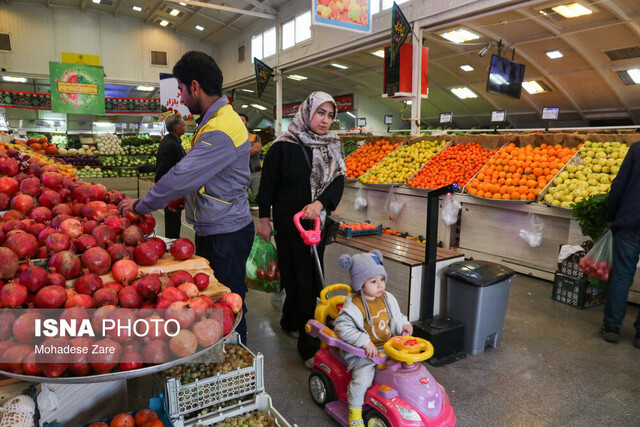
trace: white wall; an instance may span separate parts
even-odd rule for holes
[[[370,98],[359,96],[357,98],[357,108],[354,112],[358,118],[365,117],[367,120],[366,130],[373,129],[374,135],[381,135],[386,134],[387,125],[384,124],[384,116],[390,114],[394,115],[394,122],[390,129],[394,130],[406,129],[410,131],[410,122],[406,122],[401,119],[401,111],[403,103],[399,102],[394,104],[395,108],[389,108],[389,106],[382,103],[379,96]],[[407,106],[405,112],[405,116],[410,118],[411,107]]]
[[[60,62],[62,52],[67,52],[99,55],[108,82],[139,83],[145,82],[158,83],[160,73],[170,73],[173,66],[186,51],[193,50],[200,50],[216,57],[216,47],[201,43],[198,39],[153,25],[145,25],[142,21],[121,16],[117,17],[104,13],[61,7],[48,8],[36,5],[3,4],[0,13],[0,32],[10,32],[14,52],[0,52],[0,65],[11,72],[33,75],[49,76],[49,61]],[[168,67],[150,66],[150,50],[167,51]]]

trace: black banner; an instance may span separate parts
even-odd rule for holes
[[[254,62],[256,82],[257,86],[258,97],[260,98],[270,79],[274,70],[268,66],[264,63],[256,58],[254,58]]]
[[[411,27],[398,6],[394,1],[392,11],[391,45],[390,54],[390,65],[392,66],[399,54],[400,48],[404,43],[411,32]]]

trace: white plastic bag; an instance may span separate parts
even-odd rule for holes
[[[532,247],[539,247],[542,241],[542,236],[544,227],[544,223],[542,219],[538,216],[530,212],[527,217],[527,222],[528,224],[526,228],[520,230],[519,235],[526,242]]]
[[[50,413],[56,410],[59,406],[59,400],[57,394],[53,391],[48,388],[45,384],[42,384],[40,392],[37,397],[37,404],[40,411],[46,413]]]
[[[445,224],[449,226],[455,224],[458,219],[458,215],[461,208],[461,203],[457,200],[455,200],[452,194],[448,192],[444,197],[443,203],[441,211],[441,216]]]
[[[386,200],[383,212],[388,216],[390,220],[395,220],[398,216],[403,208],[405,203],[399,200],[394,194],[394,187],[391,187],[388,195]]]
[[[359,211],[367,207],[368,201],[367,203],[366,193],[363,189],[362,186],[358,191],[355,198],[354,203],[354,208]]]

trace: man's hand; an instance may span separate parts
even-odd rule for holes
[[[407,333],[408,336],[411,336],[413,333],[413,326],[410,324],[408,324],[403,326],[402,331]]]
[[[260,218],[256,231],[256,235],[266,242],[270,241],[271,237],[272,229],[271,224],[269,218]]]
[[[167,205],[167,208],[171,211],[175,212],[179,212],[185,208],[185,206],[186,202],[184,198],[180,198],[171,202]]]
[[[139,201],[139,199],[127,198],[125,198],[119,203],[117,207],[120,214],[120,215],[124,215],[127,211],[133,211],[135,212],[133,208],[134,204]]]
[[[375,345],[370,341],[364,349],[367,357],[370,358],[377,356],[377,349]]]
[[[312,203],[305,206],[303,209],[306,212],[302,215],[301,219],[308,219],[312,220],[320,216],[321,210],[322,212],[323,207],[322,203],[316,200]]]

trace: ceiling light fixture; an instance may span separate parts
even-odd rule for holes
[[[634,68],[636,69],[631,69],[627,70],[627,74],[628,74],[635,84],[640,84],[640,68]]]
[[[491,43],[489,43],[481,49],[478,53],[479,56],[482,57],[486,54],[491,47]]]
[[[161,26],[166,27],[169,23],[168,21],[164,20],[163,20],[158,24]]]
[[[346,66],[338,63],[330,63],[330,66],[338,69],[345,70],[349,68],[349,67]]]
[[[241,108],[245,109],[249,106],[247,104],[243,104],[241,107]]]
[[[257,104],[250,104],[251,106],[260,110],[266,110],[267,108],[261,105]]]
[[[527,81],[522,83],[522,87],[530,94],[537,94],[542,93],[547,91],[535,80],[533,81]]]
[[[25,83],[27,82],[27,78],[21,77],[6,76],[2,76],[3,81],[18,83]]]
[[[142,11],[142,8],[139,6],[133,6],[132,8],[133,10],[138,12]]]
[[[577,2],[573,2],[556,6],[551,8],[552,10],[561,15],[565,18],[573,18],[586,15],[594,13],[592,12],[594,11]]]
[[[461,43],[473,40],[479,39],[480,37],[479,35],[472,32],[463,28],[458,29],[439,34],[440,36],[454,43]]]
[[[239,90],[250,93],[254,93],[254,90],[243,88],[242,88]]]
[[[357,117],[351,112],[346,112],[346,114],[355,119]]]
[[[187,3],[183,2],[179,2],[180,5],[183,6],[187,6]]]
[[[294,74],[290,74],[292,75],[287,75],[287,78],[298,81],[309,79],[305,76]]]
[[[384,50],[382,49],[379,50],[371,52],[370,53],[375,56],[382,58],[384,58]]]
[[[156,89],[155,88],[154,86],[137,86],[137,88],[136,89],[140,91],[145,91],[150,92]]]
[[[563,54],[558,50],[552,50],[554,51],[550,51],[546,52],[546,54],[549,58],[553,59],[557,59],[563,57]]]
[[[461,69],[467,72],[472,71],[475,69],[472,66],[468,65],[463,65],[459,67],[461,68]]]
[[[200,31],[203,31],[204,29],[205,28],[199,25],[196,25],[195,28]]]
[[[101,0],[92,0],[92,2],[96,4],[100,4],[101,2]]]
[[[466,87],[456,87],[458,88],[454,88],[450,89],[452,93],[461,99],[468,99],[477,98],[477,94],[476,94],[468,88]]]
[[[170,13],[168,13],[172,16],[178,16],[180,13],[180,11],[176,9],[172,9]]]

